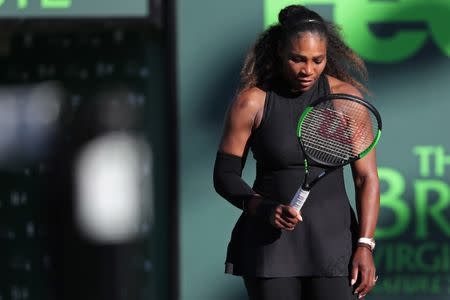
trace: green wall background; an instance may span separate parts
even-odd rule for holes
[[[235,221],[240,213],[225,201],[219,198],[213,189],[212,170],[219,139],[225,110],[232,97],[237,80],[240,66],[246,51],[250,46],[263,25],[262,6],[258,1],[246,1],[232,0],[226,1],[189,0],[178,2],[178,32],[180,143],[180,175],[181,193],[180,197],[181,271],[181,299],[244,299],[245,292],[239,278],[224,275],[224,257],[228,239]]]
[[[432,28],[427,20],[417,20],[411,23],[390,23],[388,27],[376,24],[369,29],[385,39],[393,38],[401,30],[417,30],[425,32],[425,43],[409,58],[389,63],[368,63],[371,89],[374,95],[372,101],[382,114],[385,129],[378,150],[382,195],[382,205],[379,223],[377,255],[380,283],[368,299],[448,299],[450,295],[450,268],[445,268],[450,260],[450,222],[450,170],[449,163],[439,164],[439,157],[433,154],[429,156],[430,174],[420,173],[419,156],[413,152],[414,146],[439,146],[450,156],[450,136],[448,132],[448,117],[450,110],[450,61],[448,56],[436,46]],[[234,224],[240,212],[218,196],[213,189],[212,177],[213,165],[222,127],[225,111],[233,96],[244,55],[263,28],[263,1],[180,0],[177,7],[180,138],[180,169],[181,299],[247,299],[241,278],[223,274],[226,247]],[[328,19],[333,18],[336,9],[330,1],[318,1],[312,7]],[[448,27],[450,15],[447,2],[434,2],[434,7],[448,17],[441,24]],[[250,158],[245,171],[245,177],[251,185],[254,175],[254,163]],[[428,244],[426,254],[418,258],[415,249]],[[399,180],[390,180],[389,169],[400,175]],[[352,182],[348,179],[348,194],[353,197]],[[386,235],[394,226],[399,226],[395,234]],[[443,44],[450,45],[448,29]],[[435,163],[442,167],[443,173],[436,173]],[[432,269],[433,265],[445,266],[440,269]],[[400,195],[393,195],[397,187]],[[402,15],[402,10],[396,9],[396,13]],[[420,186],[424,191],[420,197]],[[411,289],[422,286],[422,290]],[[412,12],[410,7],[405,12]]]

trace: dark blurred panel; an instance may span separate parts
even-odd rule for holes
[[[166,40],[164,32],[155,27],[141,29],[117,26],[99,26],[88,28],[84,25],[81,29],[48,30],[23,26],[0,35],[0,109],[3,134],[0,140],[0,290],[1,300],[41,299],[167,299],[170,292],[170,226],[167,216],[169,204],[169,172],[172,130],[167,120],[173,108],[167,98]],[[86,182],[86,177],[97,185],[84,184],[85,188],[80,193],[80,182]]]

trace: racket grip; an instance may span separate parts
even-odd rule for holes
[[[298,211],[300,211],[306,200],[307,199],[310,192],[310,190],[305,190],[300,187],[297,191],[292,200],[291,201],[290,205]]]

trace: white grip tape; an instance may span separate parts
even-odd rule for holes
[[[300,211],[306,200],[307,199],[310,192],[309,190],[304,190],[301,188],[299,188],[291,201],[290,205],[298,211]]]

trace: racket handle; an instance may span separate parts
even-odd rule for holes
[[[297,191],[290,203],[290,205],[298,211],[300,211],[306,200],[307,199],[310,192],[310,190],[304,190],[301,186]]]

